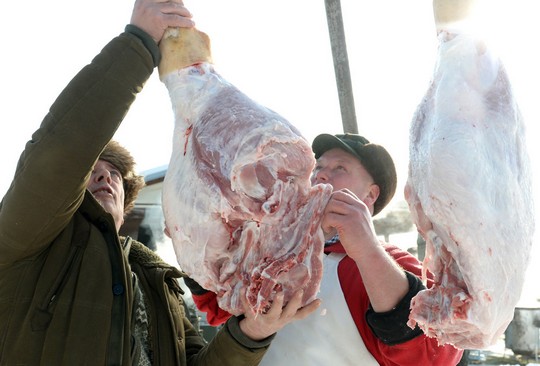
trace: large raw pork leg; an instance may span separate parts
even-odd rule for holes
[[[512,319],[515,307],[520,297],[532,241],[534,222],[529,164],[526,148],[524,125],[507,75],[500,61],[480,39],[438,23],[440,27],[438,57],[431,85],[415,114],[410,131],[410,162],[406,196],[417,228],[427,242],[424,266],[435,275],[435,284],[432,288],[421,292],[412,300],[410,325],[418,324],[428,336],[437,337],[441,344],[448,343],[460,348],[484,348],[496,342]]]
[[[293,292],[304,288],[304,304],[316,298],[322,273],[323,234],[320,225],[321,214],[331,190],[330,186],[311,187],[309,180],[315,161],[309,144],[291,124],[278,114],[253,101],[216,73],[211,62],[208,36],[197,30],[169,30],[161,45],[163,59],[159,68],[161,79],[168,88],[176,118],[173,141],[173,152],[163,186],[163,206],[167,229],[171,236],[180,267],[205,288],[217,293],[219,305],[225,310],[236,315],[243,313],[242,302],[244,298],[254,311],[264,312],[277,292],[283,291],[287,302]]]

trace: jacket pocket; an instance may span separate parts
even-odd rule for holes
[[[54,281],[52,286],[43,300],[33,311],[31,322],[31,329],[34,331],[43,331],[47,329],[53,316],[53,311],[57,300],[69,278],[69,275],[73,268],[77,268],[82,258],[82,254],[88,242],[90,231],[90,224],[76,213],[74,217],[75,223],[75,227],[71,242],[71,246],[68,254]]]

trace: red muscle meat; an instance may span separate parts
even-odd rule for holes
[[[534,232],[534,218],[531,189],[531,177],[525,141],[525,128],[508,77],[500,60],[490,50],[486,43],[466,33],[443,29],[439,33],[439,52],[434,74],[430,88],[417,110],[410,130],[410,161],[406,195],[414,220],[427,245],[424,267],[434,274],[435,286],[422,292],[412,299],[410,325],[418,324],[428,336],[437,337],[441,344],[448,343],[460,348],[485,348],[498,340],[512,319],[515,307],[520,298]]]
[[[320,225],[321,215],[331,190],[330,186],[320,185],[312,188],[309,180],[315,161],[310,146],[293,125],[276,113],[250,99],[216,72],[205,49],[201,58],[196,43],[201,40],[209,51],[208,38],[197,30],[179,30],[186,33],[178,38],[178,30],[169,30],[169,36],[162,41],[163,62],[160,66],[160,76],[169,91],[176,119],[173,141],[173,151],[163,188],[163,205],[167,228],[171,236],[180,267],[203,287],[216,293],[221,308],[235,315],[244,313],[242,304],[245,300],[254,311],[263,313],[278,292],[284,292],[286,302],[298,289],[304,289],[304,304],[316,298],[322,273],[323,234]]]

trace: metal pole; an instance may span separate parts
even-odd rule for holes
[[[358,129],[355,111],[355,106],[352,87],[345,37],[340,0],[325,0],[326,11],[332,52],[339,100],[344,133],[358,133]]]

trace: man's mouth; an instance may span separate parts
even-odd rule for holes
[[[111,189],[106,187],[102,187],[104,188],[100,188],[93,191],[92,194],[97,197],[98,196],[113,196],[113,193]]]

